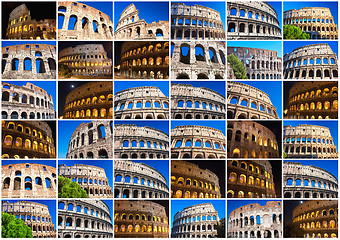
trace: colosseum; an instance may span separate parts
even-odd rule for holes
[[[36,20],[32,18],[30,11],[25,4],[21,4],[12,11],[9,16],[6,32],[5,39],[28,39],[32,40],[38,39],[36,40],[45,39],[56,39],[56,22],[55,15],[50,17],[54,17],[54,19],[48,19]],[[35,6],[38,7],[43,8],[47,6],[45,5]],[[48,6],[53,8],[53,5]]]
[[[116,28],[115,35],[115,39],[118,40],[126,39],[133,40],[169,40],[169,21],[160,21],[156,22],[148,23],[143,19],[139,19],[139,11],[133,3],[126,7],[120,15]]]
[[[284,59],[283,68],[284,79],[338,79],[338,66],[337,55],[326,42],[321,44],[312,44],[303,46],[295,49],[290,53],[286,53],[283,58]]]
[[[227,125],[227,157],[230,158],[279,158],[279,148],[277,140],[275,134],[271,130],[264,126],[259,123],[251,121],[229,121]]]
[[[282,37],[278,15],[277,15],[276,11],[269,3],[260,1],[228,1],[227,4],[227,23],[228,21],[227,39],[232,40],[238,40],[242,39],[249,40],[277,40],[282,39]]]
[[[238,208],[232,211],[229,216],[227,234],[228,238],[282,238],[282,201],[267,201],[263,207],[258,203],[249,204]]]
[[[279,119],[276,107],[272,103],[270,99],[268,94],[252,86],[243,83],[237,82],[227,82],[227,97],[228,95],[227,104],[227,118],[230,119]]]
[[[78,87],[70,92],[67,96],[65,102],[63,117],[65,119],[113,119],[113,81],[93,81]]]
[[[58,164],[58,174],[73,181],[78,183],[81,187],[81,188],[85,190],[89,198],[112,198],[112,191],[105,172],[105,169],[96,166],[81,164],[76,164],[72,166],[67,166],[64,164]]]
[[[267,160],[247,160],[243,161],[233,160],[227,160],[227,174],[228,178],[227,187],[228,187],[227,196],[229,198],[276,198],[274,178],[281,178],[281,176],[274,176],[272,172],[272,167],[271,163]]]
[[[219,181],[219,177],[209,169],[201,169],[198,165],[185,161],[178,160],[174,161],[171,161],[171,197],[174,198],[221,198],[221,191]]]
[[[282,58],[278,56],[277,51],[263,49],[244,47],[238,47],[229,46],[227,49],[227,56],[232,54],[238,58],[243,64],[245,68],[247,77],[249,79],[282,79],[282,67],[281,69],[282,62]]]
[[[297,126],[283,126],[283,148],[288,158],[307,158],[328,159],[332,158],[334,159],[338,158],[337,147],[334,145],[333,138],[330,131],[328,127],[313,125],[305,124],[301,124]]]
[[[196,5],[191,6],[184,3],[171,3],[171,39],[188,39],[193,40],[197,39],[208,40],[225,40],[225,32],[222,21],[221,16],[219,12],[213,9],[208,7],[195,4]]]
[[[332,14],[329,8],[321,7],[304,7],[300,9],[293,9],[283,12],[283,25],[292,25],[300,28],[303,32],[307,33],[310,37],[310,39],[329,39],[333,40],[338,39],[338,32],[337,25],[334,21]]]
[[[213,90],[203,87],[195,87],[190,84],[183,84],[171,83],[171,113],[172,119],[225,119],[225,97],[221,94]]]
[[[25,43],[23,44],[14,45],[2,47],[2,78],[5,79],[56,79],[56,45],[44,44]]]
[[[293,210],[293,224],[299,229],[299,233],[302,236],[297,236],[295,237],[314,238],[338,238],[338,200],[310,200],[308,201],[304,201]]]
[[[156,169],[143,163],[139,163],[126,160],[115,160],[114,165],[114,189],[114,197],[119,198],[169,198],[169,190],[167,181],[165,177]]]
[[[127,159],[169,159],[169,136],[164,132],[155,128],[149,127],[148,126],[140,127],[134,124],[115,124],[114,129],[115,134],[114,147],[114,158]]]
[[[16,216],[17,219],[21,219],[31,230],[34,238],[56,238],[56,232],[55,227],[51,219],[52,217],[56,217],[50,215],[47,205],[35,202],[29,201],[18,201],[14,202],[2,201],[2,211],[12,215]]]
[[[54,140],[52,136],[52,131],[49,124],[43,121],[2,121],[2,158],[4,159],[37,158],[56,158],[56,154],[55,149]]]
[[[59,69],[63,65],[69,68],[73,75],[80,77],[86,77],[99,78],[112,77],[112,59],[108,58],[107,53],[103,45],[99,42],[95,44],[81,44],[74,47],[68,47],[59,50],[58,65]],[[66,77],[61,75],[58,77]],[[110,44],[110,42],[106,42]]]
[[[166,208],[160,204],[152,201],[147,201],[141,200],[137,201],[121,200],[115,200],[114,205],[115,212],[114,225],[114,237],[117,238],[169,238],[169,228],[167,212]],[[165,202],[168,204],[168,201]]]
[[[169,79],[169,42],[161,41],[127,41],[122,44],[121,49],[121,59],[119,68],[120,70],[120,77],[128,79]]]
[[[144,86],[142,87],[136,87],[125,89],[116,93],[115,96],[115,107],[114,105],[115,113],[115,119],[169,119],[169,97],[165,96],[159,88],[155,86]]]
[[[218,213],[214,208],[213,204],[209,203],[203,203],[184,208],[182,211],[177,212],[174,216],[173,223],[173,227],[171,233],[171,238],[212,238],[217,237],[217,226],[219,223],[219,218]]]
[[[113,40],[113,24],[109,16],[94,8],[79,2],[58,1],[58,18],[62,18],[62,22],[58,22],[59,26],[58,33],[58,39],[63,40],[91,40],[96,39]],[[108,4],[111,8],[112,8],[112,4]]]
[[[171,78],[174,79],[224,79],[226,78],[226,71],[225,42],[205,41],[175,41],[171,42],[173,49],[171,67]]]
[[[81,123],[73,133],[69,142],[66,158],[77,159],[105,159],[113,157],[113,148],[112,144],[113,140],[113,121],[98,120],[87,123]]]
[[[338,119],[338,83],[335,81],[303,81],[296,83],[290,88],[289,93],[288,102],[286,112],[286,118],[291,119]]]
[[[2,168],[2,197],[5,198],[55,198],[56,196],[57,183],[56,176],[56,168],[47,165],[31,163],[13,163],[15,164],[3,165]]]
[[[2,119],[55,119],[55,114],[53,100],[52,95],[47,93],[45,90],[33,84],[28,82],[24,86],[19,86],[15,84],[7,82],[2,82]]]
[[[73,200],[66,199],[58,201],[58,238],[113,238],[112,220],[111,219],[110,208],[108,204],[102,200]]]
[[[293,162],[289,162],[285,161],[283,164],[283,179],[284,185],[283,190],[284,194],[284,198],[338,198],[338,182],[337,177],[325,170],[319,167],[314,166],[310,165],[302,165],[301,163]]]

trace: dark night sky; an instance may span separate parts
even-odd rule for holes
[[[56,148],[57,150],[57,144],[56,133],[56,121],[54,120],[46,120],[48,121],[43,121],[48,124],[51,129],[52,133],[52,137],[54,141],[54,145]],[[56,149],[56,153],[57,151]]]
[[[112,46],[112,42],[110,41],[59,41],[58,43],[58,47],[59,51],[65,48],[70,47],[74,47],[78,45],[87,44],[102,44],[107,54],[107,57],[111,59],[113,54],[112,53],[113,49]]]
[[[277,198],[281,198],[282,194],[282,161],[280,160],[269,160],[272,166],[272,173],[274,178],[275,188],[276,196]]]
[[[122,43],[123,45],[124,41],[115,41],[115,49],[114,64],[116,66],[120,64],[121,56],[121,51]]]
[[[293,212],[294,208],[301,204],[304,201],[298,200],[284,200],[284,226],[292,220]]]
[[[294,84],[298,82],[296,81],[284,81],[283,86],[284,84],[283,89],[284,87],[283,94],[283,110],[287,109],[288,104],[289,92],[289,91]]]

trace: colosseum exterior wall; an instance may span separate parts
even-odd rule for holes
[[[335,81],[312,81],[308,82],[304,81],[295,84],[291,87],[289,91],[289,95],[287,107],[287,118],[292,119],[338,119],[338,83]]]
[[[117,238],[169,238],[169,228],[168,217],[166,212],[165,207],[155,202],[139,200],[140,201],[122,200],[115,200],[114,205],[115,212],[114,225],[114,236]]]
[[[113,238],[112,224],[109,205],[102,200],[72,200],[64,199],[58,201],[58,238]]]
[[[246,84],[238,82],[227,82],[227,96],[228,94],[227,103],[227,118],[232,119],[279,119],[276,107],[272,103],[270,99],[268,94],[256,88]],[[236,101],[236,103],[233,102]]]
[[[227,234],[229,238],[283,238],[282,229],[282,201],[267,201],[266,205],[262,206],[258,203],[250,204],[240,207],[231,212],[229,216]]]
[[[150,86],[144,86],[142,87],[137,87],[125,89],[116,93],[115,96],[115,119],[169,119],[169,98],[162,93],[158,87]]]
[[[65,103],[64,109],[63,118],[68,119],[112,119],[113,115],[113,82],[109,81],[96,81],[90,82],[78,87],[69,93],[66,98]]]
[[[177,160],[175,161],[171,161],[171,197],[174,198],[221,198],[221,194],[219,182],[220,181],[217,175],[208,169],[202,169],[197,165],[189,162]]]
[[[282,79],[282,67],[281,69],[282,62],[282,58],[278,57],[278,53],[275,51],[264,49],[253,48],[245,47],[238,47],[229,46],[227,49],[227,55],[233,54],[235,56],[242,62],[245,68],[247,77],[249,79]]]
[[[46,122],[42,121],[2,121],[2,158],[4,159],[8,158],[13,159],[26,158],[55,158],[56,156],[54,141],[52,137],[52,131],[50,127]]]
[[[270,198],[281,197],[276,195],[275,190],[274,176],[272,172],[272,166],[268,160],[246,160],[242,161],[234,160],[228,160],[227,163],[228,180],[227,185],[228,190],[227,193],[228,198]],[[281,178],[281,176],[275,176],[275,178]]]
[[[169,21],[160,21],[156,22],[148,23],[143,19],[139,19],[139,11],[133,3],[126,7],[120,15],[116,28],[115,35],[115,39],[120,40],[120,39],[141,40],[169,40]]]
[[[301,163],[293,162],[286,162],[286,160],[283,164],[283,179],[284,185],[283,190],[285,199],[286,198],[338,198],[338,182],[337,177],[325,170],[321,168],[311,165],[302,165]]]
[[[169,156],[169,136],[162,131],[148,126],[140,127],[134,124],[115,124],[114,129],[115,134],[114,147],[114,158],[127,159],[167,159]]]
[[[277,40],[282,39],[282,36],[278,16],[275,10],[269,3],[260,1],[228,1],[227,4],[227,23],[228,21],[227,39],[234,40],[238,40],[242,39],[249,40]]]
[[[73,133],[69,142],[68,150],[66,158],[77,159],[81,159],[85,158],[90,159],[104,159],[113,157],[113,145],[112,147],[113,139],[113,121],[98,120],[88,123],[81,123]]]
[[[283,58],[284,61],[283,66],[283,70],[284,78],[287,79],[338,79],[338,66],[337,55],[333,51],[330,46],[326,43],[322,43],[320,44],[316,44],[306,45],[295,49],[290,53],[285,54]]]
[[[113,40],[113,24],[109,16],[94,8],[80,2],[76,2],[58,1],[58,17],[63,16],[64,18],[63,24],[61,29],[58,29],[58,38],[61,40],[89,40],[96,39]],[[74,20],[72,19],[76,19],[73,25],[72,24]],[[61,24],[60,22],[57,24]]]
[[[213,90],[203,87],[195,87],[190,84],[183,84],[171,83],[171,104],[172,108],[171,111],[172,119],[225,119],[225,97],[221,94]]]
[[[217,237],[217,226],[219,223],[219,217],[217,212],[214,207],[211,203],[203,203],[184,208],[182,211],[177,212],[174,216],[173,223],[173,227],[171,233],[171,238],[210,238]]]
[[[114,197],[117,198],[169,198],[169,191],[168,184],[165,177],[156,169],[147,165],[143,163],[138,163],[127,160],[115,160],[114,165],[114,180],[115,178],[114,187]]]
[[[43,204],[29,201],[20,201],[14,202],[2,201],[2,211],[15,216],[24,221],[25,225],[29,227],[32,231],[33,237],[36,238],[56,238],[56,232],[54,224],[52,222],[51,218],[56,216],[50,216],[49,210],[47,206]]]
[[[24,43],[22,44],[14,45],[2,47],[2,79],[24,79],[26,80],[31,79],[56,79],[56,45],[44,44]]]
[[[190,79],[194,80],[199,79],[226,79],[226,60],[225,53],[226,51],[225,42],[205,41],[175,41],[170,43],[174,46],[173,50],[171,66],[171,79]],[[189,48],[187,53],[185,56],[182,48]],[[199,52],[203,50],[203,55]],[[212,52],[213,56],[210,55]],[[200,49],[198,52],[198,48]]]
[[[186,5],[183,3],[171,3],[171,39],[188,39],[193,40],[197,39],[208,40],[225,40],[225,32],[222,21],[221,16],[219,12],[213,9],[208,7],[195,4],[194,6]]]
[[[323,159],[338,158],[338,154],[336,146],[334,144],[329,128],[321,126],[304,124],[299,125],[294,127],[289,125],[287,126],[283,126],[283,147],[284,151],[287,155],[287,158],[314,158]]]
[[[338,32],[337,25],[334,21],[332,14],[329,8],[321,7],[304,7],[300,9],[293,9],[283,12],[283,24],[288,25],[292,25],[300,28],[304,32],[310,35],[310,39],[329,39],[333,40],[338,39]]]

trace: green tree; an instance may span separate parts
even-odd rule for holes
[[[61,198],[86,198],[88,197],[86,191],[82,189],[80,185],[78,183],[74,182],[73,182],[69,179],[62,176],[58,176],[58,197]]]
[[[225,238],[225,218],[224,218],[220,219],[220,220],[217,226],[217,237],[220,238]]]
[[[24,222],[20,219],[18,219],[13,215],[3,212],[2,215],[2,228],[1,226],[2,232],[2,238],[33,238],[33,235],[31,230],[30,227],[26,226]]]
[[[302,32],[302,30],[298,27],[291,25],[284,25],[283,28],[283,33],[284,39],[310,39],[310,35],[306,33]]]
[[[73,76],[73,74],[70,68],[66,65],[59,65],[58,73],[60,77],[61,76],[67,78],[69,78]]]
[[[230,67],[233,69],[236,79],[247,79],[245,67],[244,67],[242,62],[235,56],[232,54],[231,54],[227,56],[227,62],[231,63],[230,64]]]

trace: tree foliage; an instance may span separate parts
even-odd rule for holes
[[[231,63],[230,64],[230,67],[233,69],[236,79],[247,79],[245,67],[244,67],[242,62],[235,56],[232,54],[231,54],[227,56],[227,62]]]
[[[225,218],[224,218],[220,219],[220,220],[217,226],[217,237],[220,238],[225,238]]]
[[[70,68],[66,65],[62,65],[64,64],[60,65],[59,66],[58,72],[59,76],[61,76],[66,78],[70,78],[74,75],[73,74]]]
[[[3,212],[2,215],[2,228],[1,226],[2,234],[2,238],[33,238],[33,235],[31,230],[30,227],[26,226],[23,220],[19,219],[18,219],[13,215]]]
[[[61,198],[86,198],[88,197],[86,191],[82,189],[80,185],[78,183],[74,182],[73,182],[69,179],[62,176],[58,176],[58,197]]]
[[[302,30],[298,27],[291,25],[284,25],[283,28],[283,33],[284,39],[310,39],[310,35],[306,33],[302,32]]]

